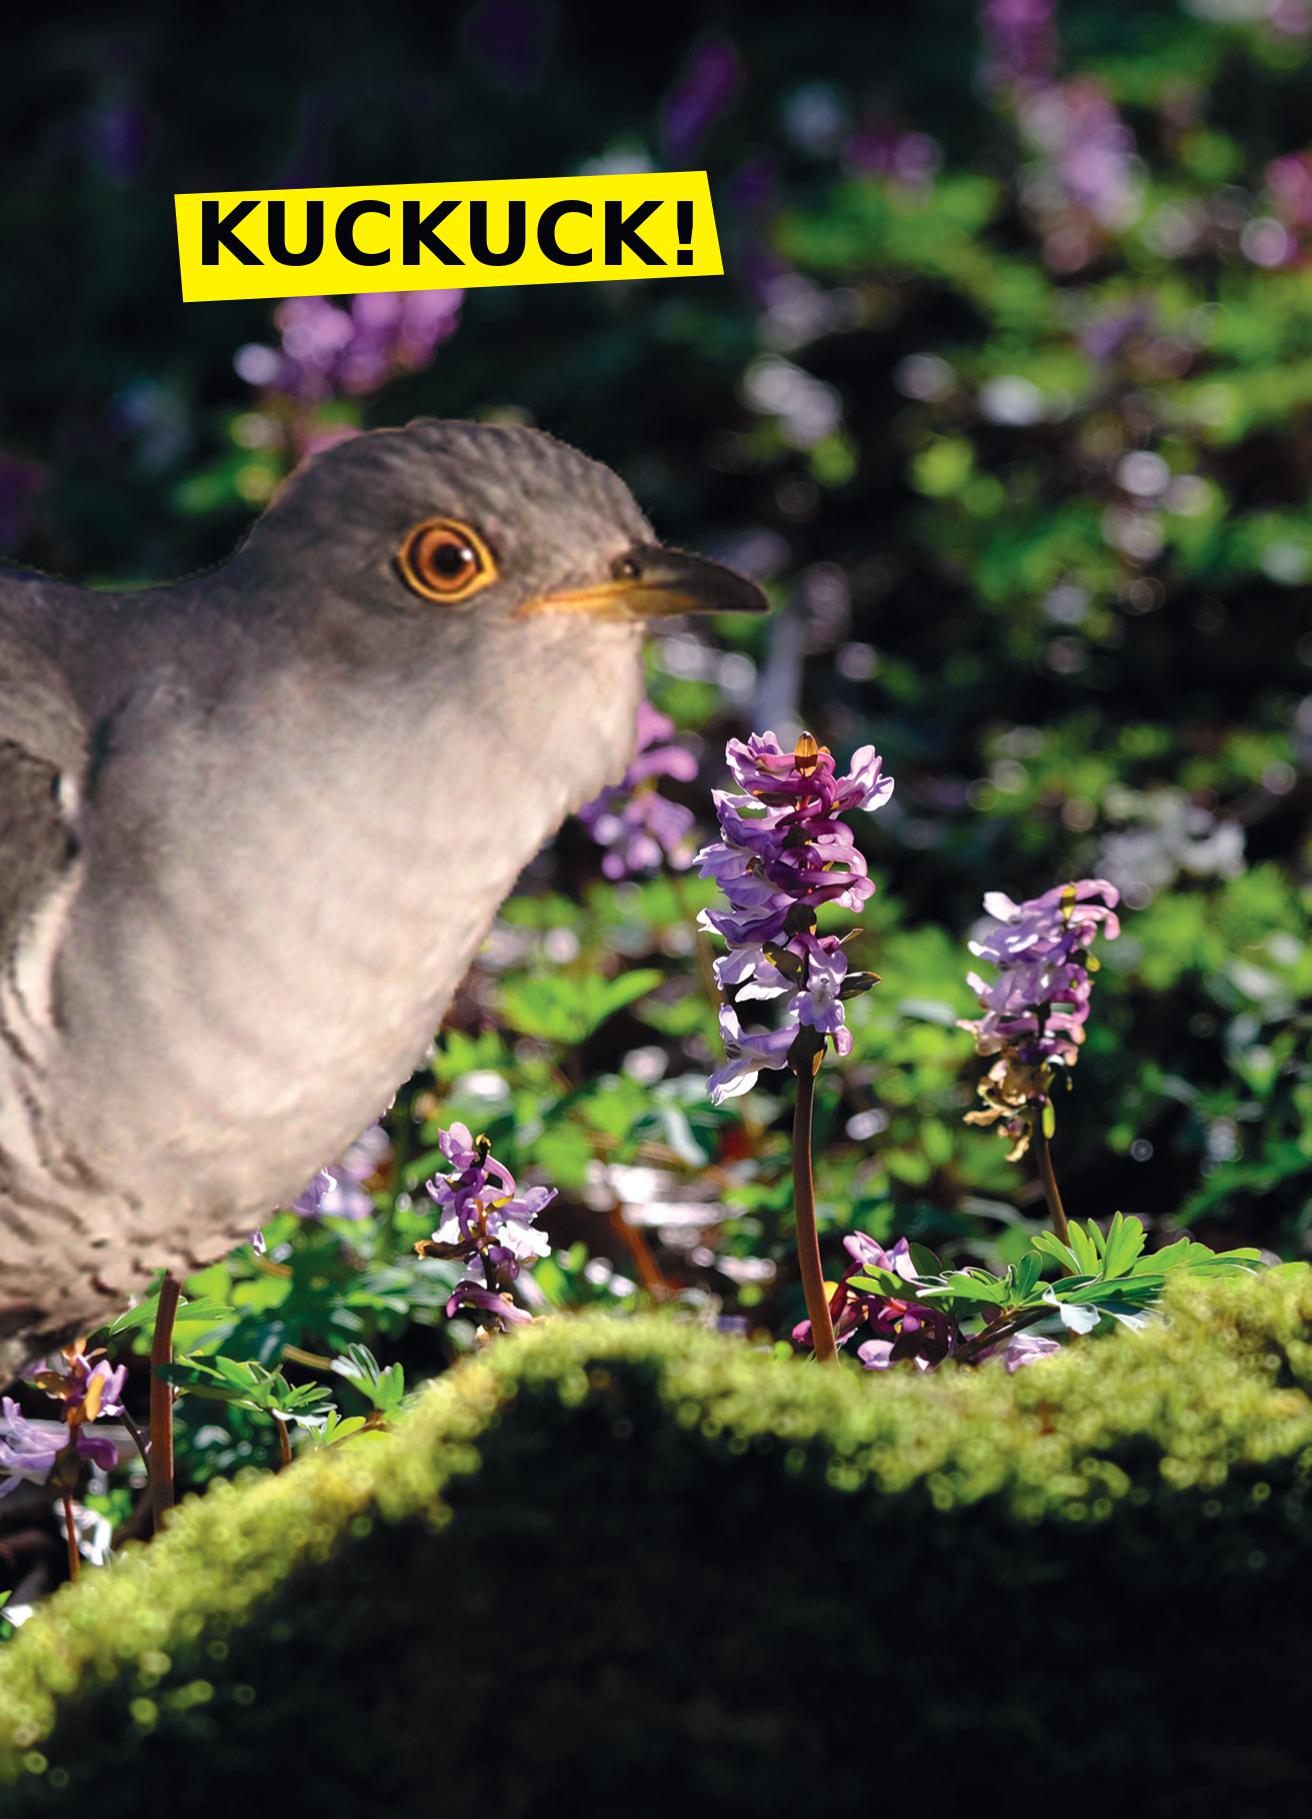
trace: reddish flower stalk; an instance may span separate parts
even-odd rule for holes
[[[154,1533],[161,1531],[174,1504],[173,1387],[158,1374],[158,1367],[172,1363],[174,1326],[181,1287],[167,1272],[161,1282],[151,1349],[150,1420],[150,1486]]]
[[[815,1212],[812,1155],[814,1080],[824,1050],[818,1049],[809,1060],[802,1059],[792,1065],[796,1080],[796,1095],[792,1136],[792,1163],[797,1251],[815,1354],[820,1363],[836,1362],[837,1347],[826,1293]]]

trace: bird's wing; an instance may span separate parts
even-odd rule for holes
[[[76,816],[87,759],[86,723],[52,659],[34,645],[23,629],[0,616],[0,978],[13,976],[18,954],[37,914],[73,866],[77,853]]]

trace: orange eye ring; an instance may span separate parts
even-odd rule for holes
[[[481,537],[466,524],[447,519],[428,519],[411,528],[396,555],[396,565],[408,587],[423,598],[444,604],[455,604],[467,599],[497,579],[497,567],[490,551]]]

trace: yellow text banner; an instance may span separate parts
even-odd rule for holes
[[[706,172],[665,172],[461,183],[177,194],[175,200],[183,299],[188,302],[514,285],[720,275],[723,270]]]

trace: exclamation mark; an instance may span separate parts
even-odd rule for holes
[[[690,200],[676,202],[676,220],[679,245],[676,263],[682,267],[694,264],[694,252],[691,244],[693,228],[693,204]]]

